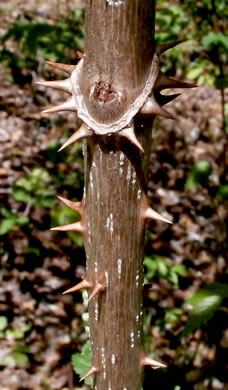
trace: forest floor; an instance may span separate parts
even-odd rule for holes
[[[0,390],[46,390],[79,388],[79,377],[74,373],[70,362],[72,354],[80,350],[88,336],[81,318],[87,310],[80,295],[62,295],[63,291],[75,284],[75,280],[84,275],[85,257],[80,237],[50,232],[50,227],[61,218],[62,206],[54,200],[57,193],[70,199],[82,196],[83,178],[83,163],[80,145],[75,146],[64,153],[57,155],[57,149],[76,128],[75,114],[59,115],[48,120],[39,113],[48,100],[52,102],[62,101],[63,94],[51,91],[47,92],[33,83],[41,77],[39,72],[21,86],[10,82],[10,70],[1,67],[0,75],[0,207],[28,220],[12,222],[12,228],[0,236],[1,248],[0,289],[0,318],[7,318],[7,324],[0,323]],[[184,303],[195,291],[209,283],[227,283],[226,262],[228,252],[226,244],[228,208],[216,195],[227,162],[224,155],[225,139],[222,121],[220,92],[213,88],[202,87],[185,91],[173,102],[169,104],[169,110],[176,116],[177,120],[156,119],[151,154],[148,193],[154,208],[163,215],[173,220],[173,225],[167,227],[160,223],[152,223],[147,234],[145,256],[157,255],[164,257],[169,265],[183,265],[187,270],[186,274],[179,276],[178,285],[174,288],[172,282],[165,277],[157,276],[152,280],[152,288],[145,291],[145,328],[151,349],[157,358],[167,363],[170,373],[166,379],[155,378],[160,384],[159,389],[173,390],[177,380],[181,390],[225,389],[227,380],[225,372],[227,362],[228,332],[225,325],[228,318],[227,308],[223,305],[205,326],[182,339],[180,335],[187,321],[188,308],[182,310],[176,322],[165,321],[167,312],[182,308]],[[70,10],[73,2],[17,1],[6,4],[12,10],[5,14],[0,33],[23,12],[27,11],[46,18],[54,11],[57,16]],[[186,190],[186,182],[191,180],[189,168],[200,160],[209,162],[210,172],[202,183]],[[145,389],[150,389],[150,374],[146,374]],[[12,218],[3,211],[1,220]],[[28,178],[26,183],[19,185],[21,178]],[[5,2],[0,1],[0,8],[5,6]]]

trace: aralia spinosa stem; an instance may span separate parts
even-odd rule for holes
[[[62,111],[76,111],[78,116],[83,121],[81,127],[65,142],[60,151],[75,142],[83,140],[85,167],[85,184],[82,202],[75,202],[59,197],[62,202],[80,215],[80,220],[72,224],[56,228],[53,230],[76,231],[82,233],[87,259],[87,275],[83,280],[63,293],[72,293],[87,288],[89,296],[89,314],[92,357],[92,368],[81,379],[93,375],[93,390],[141,390],[142,386],[144,366],[150,365],[153,369],[166,367],[165,365],[145,355],[143,348],[143,308],[142,303],[143,281],[143,254],[144,232],[147,219],[170,224],[170,220],[151,208],[147,196],[147,177],[153,121],[156,115],[171,119],[175,118],[163,106],[180,95],[162,95],[161,91],[167,88],[187,88],[196,86],[166,76],[159,70],[159,57],[166,51],[183,41],[174,42],[155,48],[154,32],[155,2],[146,0],[86,0],[85,35],[85,55],[79,54],[80,60],[77,65],[71,65],[49,62],[49,65],[68,74],[68,78],[61,81],[39,81],[39,85],[62,90],[71,95],[66,102],[58,106],[45,110],[46,114]]]

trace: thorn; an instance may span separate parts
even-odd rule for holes
[[[86,289],[91,288],[92,284],[86,279],[82,280],[82,281],[71,288],[63,292],[63,294],[71,293],[77,291],[81,290],[82,289]]]
[[[151,219],[156,220],[161,222],[165,222],[171,224],[172,224],[172,222],[158,213],[154,210],[152,208],[148,207],[146,210],[144,215],[146,219]]]
[[[62,231],[73,231],[84,234],[83,233],[85,232],[85,228],[83,223],[80,221],[78,221],[78,222],[61,226],[52,228],[49,230]]]
[[[64,80],[50,81],[42,81],[34,82],[37,84],[42,86],[47,87],[53,88],[65,91],[65,92],[72,93],[72,86],[69,78],[68,78]]]
[[[163,117],[171,119],[175,119],[175,117],[170,113],[164,109],[158,104],[153,96],[152,96],[148,98],[146,102],[141,109],[140,108],[139,114],[144,115],[159,115]]]
[[[160,72],[155,84],[154,89],[159,91],[164,89],[171,88],[193,88],[198,86],[196,84],[188,83],[181,81],[175,79],[167,76],[164,73]]]
[[[84,206],[82,202],[74,202],[60,196],[57,196],[57,198],[61,201],[67,206],[71,208],[73,210],[77,212],[82,216],[84,208]]]
[[[83,123],[77,132],[74,133],[61,147],[58,151],[60,151],[62,150],[73,143],[78,141],[84,138],[92,136],[94,134],[93,131],[88,128],[88,126]]]
[[[165,364],[158,362],[155,360],[154,360],[151,358],[144,355],[142,355],[140,359],[140,365],[143,366],[151,366],[153,370],[154,369],[163,368],[168,367]]]
[[[80,52],[81,51],[76,51],[76,54],[79,59],[82,59],[84,57],[84,53]]]
[[[156,52],[158,56],[162,55],[163,53],[172,48],[186,41],[184,40],[176,40],[178,41],[171,42],[166,44],[160,45],[156,48]]]
[[[71,74],[75,68],[76,66],[77,65],[73,65],[58,63],[50,61],[44,61],[47,63],[51,66],[60,70],[64,71],[66,73]]]
[[[105,289],[104,285],[100,283],[96,283],[96,284],[92,292],[89,297],[88,301],[89,303],[91,299],[99,294],[105,290]]]
[[[159,93],[155,93],[155,95],[154,95],[157,102],[160,106],[162,106],[172,101],[176,98],[182,94],[163,95],[158,92]]]
[[[80,378],[79,382],[80,382],[90,376],[100,371],[99,369],[94,366],[81,378]]]
[[[73,97],[71,97],[71,98],[62,104],[52,107],[41,112],[44,113],[53,113],[63,111],[76,111],[76,109],[75,102]]]
[[[144,150],[139,142],[136,137],[134,131],[133,127],[128,127],[118,132],[118,135],[124,137],[139,149],[140,149],[140,151],[144,152]]]
[[[144,220],[147,219],[151,219],[171,224],[173,223],[166,218],[162,216],[150,207],[149,204],[148,200],[145,194],[144,194],[142,198],[141,207],[141,216]]]

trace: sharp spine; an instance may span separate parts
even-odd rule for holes
[[[73,143],[78,141],[84,138],[92,136],[94,134],[92,130],[89,129],[87,125],[83,123],[77,132],[74,133],[61,147],[58,151],[60,151],[62,150]]]
[[[155,360],[151,359],[151,358],[144,355],[142,355],[140,359],[140,365],[143,366],[150,366],[154,369],[162,368],[166,368],[167,366],[165,364],[158,362]]]
[[[65,73],[70,74],[72,73],[76,66],[77,65],[73,65],[58,63],[50,61],[46,61],[46,63],[47,63],[51,66],[55,68],[65,72]]]
[[[85,232],[85,228],[83,223],[80,221],[78,221],[78,222],[61,226],[52,228],[49,230],[58,231],[75,231],[83,234]]]
[[[198,86],[195,84],[188,83],[181,81],[175,79],[167,76],[162,72],[160,72],[155,84],[154,89],[159,91],[164,89],[173,88],[193,88]]]
[[[76,54],[79,59],[81,59],[86,55],[80,51],[76,51]]]
[[[71,97],[71,98],[62,104],[57,106],[55,106],[49,109],[42,111],[42,113],[54,113],[64,111],[76,111],[76,109],[75,102],[73,97]]]
[[[86,279],[82,280],[82,281],[71,288],[63,292],[63,294],[71,293],[77,291],[81,290],[82,289],[88,289],[92,287],[92,284]]]
[[[93,366],[82,378],[80,378],[79,382],[80,380],[80,382],[90,376],[100,371],[99,370],[97,367]]]
[[[159,115],[163,117],[171,119],[175,119],[175,117],[170,113],[161,107],[157,102],[153,96],[152,96],[148,98],[146,102],[141,109],[140,108],[139,114],[144,115]]]
[[[166,44],[160,45],[156,48],[156,52],[158,56],[162,55],[163,53],[172,48],[186,41],[184,40],[176,40],[178,41],[171,42]]]
[[[172,101],[176,98],[182,94],[163,95],[158,92],[154,94],[156,100],[159,105],[162,106],[166,104],[167,104]]]
[[[128,127],[118,132],[118,135],[125,138],[138,148],[141,152],[144,152],[144,150],[140,143],[137,139],[134,132],[134,128],[132,127]]]
[[[98,282],[93,289],[93,290],[90,295],[88,301],[89,303],[91,299],[99,294],[104,291],[105,288],[104,285]]]
[[[172,224],[172,222],[158,213],[150,207],[149,206],[146,210],[144,215],[146,219],[151,219],[156,220],[161,222],[165,222],[171,224]]]
[[[72,86],[70,80],[70,78],[68,78],[64,80],[48,81],[39,81],[35,83],[37,84],[46,87],[48,87],[65,91],[66,92],[71,94],[72,92]]]
[[[74,202],[60,196],[58,196],[56,197],[60,200],[67,206],[73,210],[77,212],[82,216],[84,210],[84,206],[82,202]]]

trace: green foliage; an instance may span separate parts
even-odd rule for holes
[[[179,308],[173,308],[168,310],[167,310],[165,314],[165,323],[175,324],[176,323],[179,321],[180,317],[183,313],[183,309]]]
[[[227,201],[228,199],[228,183],[226,183],[222,185],[218,188],[217,195],[217,197],[222,201]]]
[[[8,328],[8,321],[7,317],[0,316],[0,339],[6,339],[11,342],[9,342],[10,347],[7,353],[3,354],[0,358],[0,365],[7,367],[22,367],[26,365],[29,361],[29,357],[28,356],[29,352],[29,348],[25,345],[23,341],[25,337],[25,333],[29,331],[32,328],[28,325],[24,325],[20,327],[16,328]]]
[[[8,321],[7,317],[3,316],[0,316],[0,332],[4,331],[6,329],[8,325]],[[0,334],[1,336],[1,332]]]
[[[19,216],[15,215],[12,211],[5,208],[0,208],[0,214],[3,218],[3,219],[0,223],[0,235],[3,235],[7,233],[16,225],[24,225],[29,223],[29,218],[23,216]]]
[[[91,367],[91,350],[90,343],[91,342],[87,341],[82,348],[82,349],[80,353],[75,353],[72,357],[72,363],[74,371],[80,376],[84,375],[88,372]],[[89,377],[85,379],[85,383],[88,385],[92,386],[93,382],[93,378]]]
[[[228,38],[226,21],[228,17],[228,8],[225,0],[221,0],[212,2],[209,0],[200,0],[196,2],[188,0],[179,1],[175,6],[164,0],[157,0],[157,9],[156,23],[157,27],[156,36],[158,43],[165,43],[177,39],[193,40],[187,44],[183,44],[167,53],[164,65],[165,71],[172,70],[174,62],[177,73],[185,73],[187,78],[193,79],[199,84],[215,85],[218,89],[224,89],[227,85],[227,76],[225,73],[225,66],[228,61]]]
[[[147,284],[151,279],[152,279],[156,277],[161,278],[163,278],[169,280],[172,284],[174,288],[178,288],[179,284],[179,276],[183,276],[187,274],[187,271],[184,265],[169,265],[167,261],[164,257],[156,255],[153,256],[149,257],[148,256],[144,258],[144,263],[146,271],[145,276],[145,280]]]
[[[197,162],[190,168],[185,185],[185,189],[188,190],[195,190],[200,184],[204,184],[205,182],[208,178],[211,172],[211,166],[209,162],[204,160],[202,160]]]
[[[183,335],[185,335],[200,328],[208,322],[214,315],[219,308],[224,298],[228,298],[228,285],[220,283],[214,283],[208,285],[194,293],[190,299],[186,301],[186,305],[191,305],[192,307]]]
[[[74,52],[82,49],[83,29],[82,25],[83,11],[81,10],[76,10],[73,14],[54,23],[45,23],[37,21],[33,17],[26,15],[25,20],[15,22],[1,38],[0,41],[1,48],[0,53],[0,62],[5,62],[12,70],[14,79],[14,83],[18,81],[16,75],[20,68],[31,70],[37,67],[38,58],[48,59],[52,58],[53,60],[60,61],[65,61],[71,57],[70,52]],[[11,46],[7,44],[12,40],[17,46],[17,50],[12,51]]]
[[[15,184],[13,188],[13,195],[14,199],[20,202],[24,202],[39,206],[46,207],[48,208],[53,206],[56,202],[55,194],[56,196],[56,191],[53,185],[52,180],[47,170],[41,167],[33,169],[33,170],[29,176],[18,179]]]

